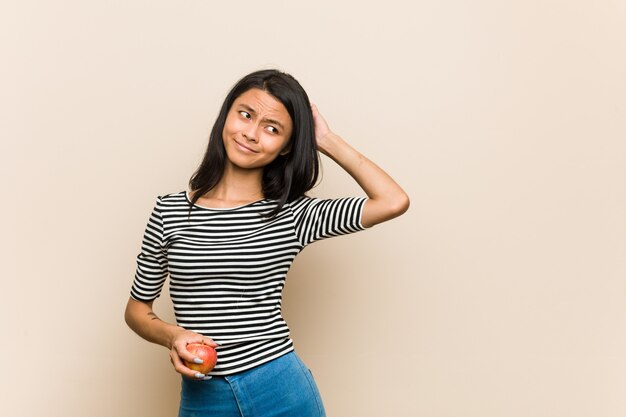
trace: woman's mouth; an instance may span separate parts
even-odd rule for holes
[[[253,149],[241,143],[235,139],[234,140],[234,141],[238,148],[244,152],[251,153],[259,153],[259,151]]]

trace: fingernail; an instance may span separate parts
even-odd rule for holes
[[[194,358],[194,363],[198,364],[202,364],[203,362],[203,360],[199,358]]]
[[[199,378],[204,378],[205,376],[205,375],[201,373],[197,373],[196,372],[195,377],[201,379]]]

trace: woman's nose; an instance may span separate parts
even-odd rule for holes
[[[257,127],[254,123],[250,123],[243,132],[242,132],[245,139],[250,141],[257,142]]]

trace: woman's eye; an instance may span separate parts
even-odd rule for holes
[[[244,111],[239,111],[240,114],[244,117],[248,119],[252,118],[251,117],[251,116],[248,112]]]
[[[267,129],[272,133],[277,134],[278,132],[278,131],[275,127],[271,126],[268,126]]]

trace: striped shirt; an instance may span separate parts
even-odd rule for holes
[[[289,329],[281,313],[281,299],[287,273],[296,255],[307,245],[325,238],[347,234],[365,229],[361,222],[361,216],[366,197],[354,197],[331,199],[319,199],[304,196],[284,205],[279,213],[269,220],[262,216],[276,207],[276,200],[265,199],[234,208],[210,208],[194,205],[189,216],[190,201],[186,191],[157,197],[145,230],[130,295],[135,300],[147,302],[157,299],[169,273],[169,291],[178,325],[211,338],[218,343],[218,361],[210,376],[230,375],[267,362],[293,350]]]

